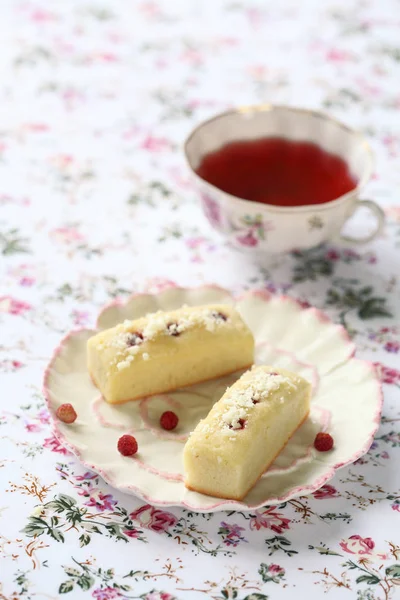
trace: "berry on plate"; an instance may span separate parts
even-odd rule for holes
[[[314,446],[318,451],[323,452],[328,451],[332,449],[334,444],[334,441],[331,435],[328,433],[319,432],[316,436],[314,442]]]
[[[134,436],[126,434],[119,438],[117,447],[119,452],[124,456],[132,456],[137,453],[138,449],[138,445],[136,440]]]
[[[61,405],[60,405],[56,411],[56,415],[59,420],[65,423],[70,424],[74,422],[77,418],[77,414],[73,406],[69,403],[65,403]]]
[[[177,415],[172,411],[165,411],[161,416],[160,420],[160,424],[162,428],[169,431],[174,429],[177,427],[179,420]]]

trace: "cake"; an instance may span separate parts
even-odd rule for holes
[[[298,375],[285,370],[266,366],[255,366],[236,381],[213,407],[206,418],[199,423],[186,442],[183,455],[186,487],[201,493],[222,498],[240,500],[244,497],[280,452],[293,434],[306,418],[309,410],[311,387],[307,381]]]
[[[151,395],[162,393],[224,375],[248,367],[253,363],[254,341],[252,333],[237,311],[230,305],[215,304],[197,307],[185,307],[168,312],[160,311],[135,320],[130,320],[97,334],[89,339],[87,345],[88,369],[94,383],[98,387],[106,401],[110,403],[121,403]]]

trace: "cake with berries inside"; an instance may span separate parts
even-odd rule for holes
[[[216,304],[196,307],[184,307],[168,312],[160,311],[135,320],[125,322],[95,335],[88,340],[87,347],[88,369],[94,383],[98,387],[106,401],[110,403],[121,403],[172,390],[197,383],[249,367],[253,363],[254,351],[254,341],[252,333],[234,306]]]
[[[198,424],[186,443],[183,454],[186,487],[194,491],[221,498],[242,500],[284,447],[297,428],[303,423],[309,413],[311,386],[305,379],[298,375],[285,370],[266,366],[254,366],[235,382],[212,408],[207,417]]]

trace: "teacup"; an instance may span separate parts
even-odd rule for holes
[[[275,253],[314,247],[330,240],[356,244],[368,242],[379,234],[384,224],[384,213],[374,201],[359,199],[360,191],[371,176],[373,162],[371,149],[363,136],[330,116],[317,111],[275,105],[260,105],[234,109],[215,116],[196,127],[189,136],[184,145],[186,158],[199,190],[203,210],[211,225],[230,240],[235,247],[260,254]],[[277,206],[253,201],[234,196],[216,187],[198,175],[196,171],[204,157],[229,143],[244,140],[252,140],[269,137],[314,143],[322,149],[343,159],[356,182],[354,188],[337,198],[320,204],[309,203],[299,206]],[[341,232],[344,224],[360,206],[367,208],[375,218],[375,230],[361,238],[345,237]]]

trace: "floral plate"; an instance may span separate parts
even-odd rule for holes
[[[227,509],[252,510],[267,504],[272,505],[315,491],[333,477],[336,470],[354,461],[368,451],[379,423],[382,404],[381,387],[373,366],[369,363],[354,358],[355,348],[342,327],[334,324],[316,308],[305,308],[289,297],[271,295],[263,291],[252,291],[235,300],[226,290],[210,286],[193,289],[172,288],[155,295],[136,295],[125,301],[116,301],[102,309],[97,325],[99,329],[111,327],[127,318],[136,318],[150,312],[173,309],[185,304],[198,305],[216,302],[234,303],[254,333],[256,344],[256,362],[271,364],[298,372],[312,383],[314,391],[309,419],[296,433],[271,467],[264,474],[242,502],[213,498],[186,489],[183,482],[182,451],[186,437],[238,374],[135,402],[114,406],[107,404],[91,381],[86,368],[86,341],[95,331],[84,329],[70,332],[56,350],[45,373],[44,388],[56,435],[85,465],[98,472],[111,485],[157,506],[181,506],[201,513]],[[139,454],[133,458],[122,457],[117,450],[117,441],[123,432],[133,432],[139,443]],[[335,440],[333,452],[317,453],[312,445],[316,432],[329,428]],[[53,417],[58,405],[71,401],[79,415],[74,425],[66,425]],[[161,431],[158,423],[160,414],[171,406],[178,414],[181,421],[174,432]]]

